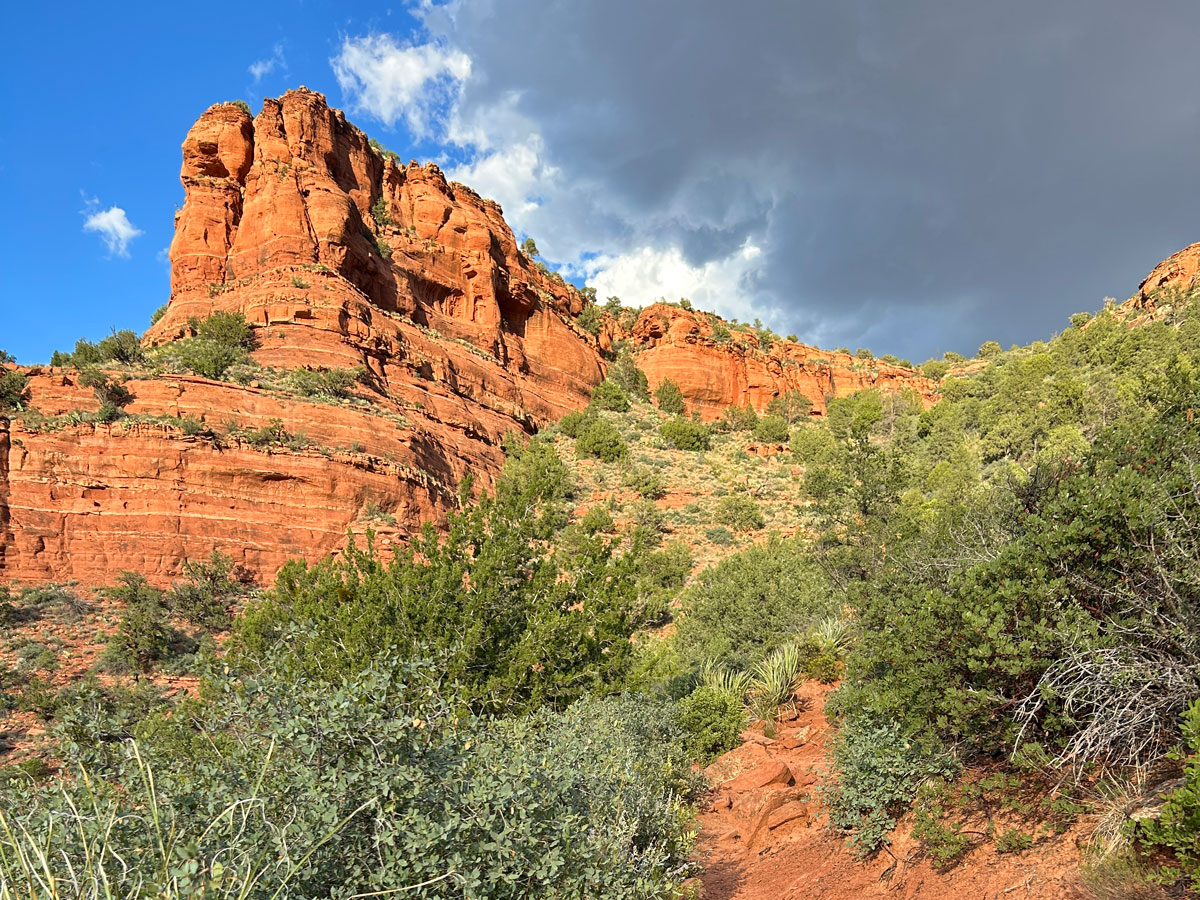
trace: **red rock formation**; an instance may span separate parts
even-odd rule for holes
[[[1169,307],[1178,295],[1183,295],[1200,286],[1200,243],[1195,243],[1176,253],[1157,265],[1140,284],[1138,290],[1123,306],[1124,311],[1133,317],[1154,318],[1160,307]]]
[[[223,310],[240,312],[260,328],[257,361],[278,367],[365,365],[388,387],[436,372],[458,393],[531,424],[544,422],[580,405],[604,371],[595,340],[576,327],[571,316],[583,309],[579,292],[539,271],[520,251],[499,207],[462,185],[448,183],[436,165],[401,167],[369,146],[367,137],[316,93],[300,90],[266,102],[257,119],[232,104],[211,107],[194,125],[184,143],[181,176],[187,196],[171,247],[172,297],[166,313],[146,337],[153,345],[189,334],[188,320]]]
[[[777,341],[763,349],[755,332],[733,326],[728,337],[714,338],[714,323],[708,315],[665,304],[655,304],[642,311],[630,335],[639,366],[646,374],[652,390],[666,378],[678,384],[690,410],[697,410],[706,421],[720,418],[727,406],[751,406],[761,413],[773,397],[797,390],[811,401],[813,415],[823,415],[828,398],[845,396],[871,387],[890,393],[915,390],[927,406],[936,398],[936,382],[917,374],[914,370],[876,360],[861,360],[848,354],[825,350],[789,341]]]
[[[257,119],[232,104],[214,106],[202,115],[184,140],[181,176],[186,196],[171,247],[172,293],[165,313],[144,339],[151,346],[191,335],[191,320],[220,311],[241,312],[256,328],[256,362],[276,369],[364,365],[372,377],[355,402],[322,403],[271,390],[187,376],[134,373],[129,419],[110,425],[72,422],[66,414],[99,406],[70,370],[34,374],[30,405],[51,422],[28,418],[0,431],[0,580],[76,579],[91,584],[111,583],[124,569],[136,569],[161,584],[180,572],[183,563],[222,549],[266,581],[290,557],[320,558],[371,527],[393,544],[427,521],[441,521],[456,502],[457,484],[470,471],[486,490],[503,459],[498,445],[508,431],[529,431],[583,403],[604,372],[597,342],[573,323],[583,304],[577,291],[537,269],[519,250],[498,205],[444,178],[436,166],[400,166],[380,153],[320,95],[303,89],[266,102]],[[238,434],[278,420],[295,446],[253,446]]]

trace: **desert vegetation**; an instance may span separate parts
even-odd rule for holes
[[[99,595],[56,584],[4,590],[0,618],[12,635],[0,657],[0,710],[40,721],[40,738],[14,743],[0,789],[0,896],[169,896],[673,897],[694,870],[695,803],[706,787],[701,767],[741,744],[748,727],[771,739],[807,681],[823,686],[835,737],[819,796],[823,819],[860,857],[885,852],[902,817],[925,858],[944,871],[987,844],[1002,856],[1026,854],[1085,819],[1099,822],[1085,845],[1084,887],[1096,897],[1180,892],[1200,887],[1200,606],[1200,468],[1199,307],[1179,302],[1170,317],[1133,326],[1111,309],[1080,318],[1050,340],[1004,351],[989,341],[969,368],[948,357],[921,367],[940,383],[938,403],[870,390],[828,401],[822,418],[803,394],[783,393],[762,410],[733,405],[712,423],[691,416],[677,384],[650,384],[629,348],[619,348],[589,404],[533,437],[506,441],[504,472],[486,497],[462,485],[463,506],[440,531],[428,526],[390,559],[377,552],[370,533],[335,558],[291,562],[269,586],[254,586],[228,555],[190,562],[166,591],[134,571]],[[113,419],[136,397],[136,372],[155,367],[237,380],[249,370],[263,387],[314,402],[352,403],[367,389],[365,370],[253,368],[254,331],[237,315],[192,322],[190,336],[150,351],[120,333],[57,358],[75,368]],[[81,677],[60,677],[68,648],[29,629],[53,621],[103,636]],[[239,435],[254,446],[287,446],[302,439],[273,422]],[[22,374],[0,375],[0,405],[19,415],[26,391]],[[191,690],[165,692],[165,678],[187,678]],[[1140,803],[1157,813],[1129,819]]]

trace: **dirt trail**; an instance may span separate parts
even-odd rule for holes
[[[822,709],[828,689],[811,683],[802,688],[800,710],[795,720],[783,722],[773,742],[760,735],[718,759],[705,772],[716,787],[702,804],[700,848],[702,900],[843,900],[878,897],[938,900],[1005,900],[1079,898],[1072,885],[1079,862],[1078,827],[1057,838],[1046,838],[1023,854],[999,855],[990,843],[976,847],[959,865],[946,872],[935,871],[908,834],[909,824],[903,821],[894,835],[890,850],[866,861],[857,861],[839,836],[829,830],[817,797],[817,786],[823,777],[830,731]]]

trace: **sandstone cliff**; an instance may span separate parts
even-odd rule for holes
[[[751,406],[761,413],[773,397],[795,390],[810,399],[813,415],[824,415],[828,399],[874,387],[886,393],[914,390],[927,406],[935,400],[937,383],[916,373],[913,369],[876,360],[863,360],[843,352],[829,351],[790,341],[776,340],[764,347],[754,330],[724,326],[705,313],[666,304],[655,304],[642,311],[628,339],[638,351],[637,364],[646,373],[652,389],[667,378],[679,385],[687,403],[707,421],[719,418],[727,406]]]

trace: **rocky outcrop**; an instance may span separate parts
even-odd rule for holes
[[[813,415],[823,415],[828,400],[874,387],[888,393],[915,391],[927,406],[936,399],[937,382],[916,373],[913,369],[783,340],[763,346],[757,332],[736,326],[728,326],[708,314],[661,303],[643,309],[628,338],[637,352],[637,364],[646,374],[653,390],[666,378],[678,384],[690,410],[698,411],[704,420],[718,419],[728,406],[750,406],[762,413],[772,398],[796,390],[809,399]]]
[[[271,376],[239,383],[138,369],[117,371],[134,397],[125,420],[99,424],[82,415],[100,406],[70,369],[31,370],[30,412],[0,422],[0,581],[65,580],[105,585],[130,568],[164,584],[186,563],[221,549],[265,583],[290,557],[318,558],[373,530],[382,549],[394,548],[425,522],[444,522],[464,475],[475,474],[477,490],[488,490],[502,462],[501,441],[512,430],[527,433],[583,404],[606,370],[602,351],[627,340],[654,388],[668,377],[679,385],[690,408],[711,421],[733,404],[764,410],[773,397],[799,390],[820,416],[828,399],[867,388],[916,392],[927,405],[936,398],[936,384],[906,368],[781,340],[763,346],[756,331],[662,303],[644,310],[631,328],[605,314],[597,338],[577,326],[583,296],[521,253],[498,205],[445,178],[436,165],[404,164],[372,143],[320,94],[301,89],[267,101],[256,118],[232,103],[213,106],[195,123],[183,143],[181,177],[186,196],[171,245],[171,296],[164,313],[143,339],[150,347],[189,337],[199,320],[221,311],[242,313],[256,329],[255,361]],[[362,367],[365,377],[350,399],[322,402],[288,391],[280,372],[305,367]],[[1196,283],[1200,244],[1156,268],[1138,294]]]
[[[1192,291],[1200,287],[1200,243],[1195,243],[1174,254],[1156,266],[1140,284],[1138,290],[1122,307],[1127,316],[1138,318],[1157,318],[1167,313],[1175,304],[1184,299]]]

